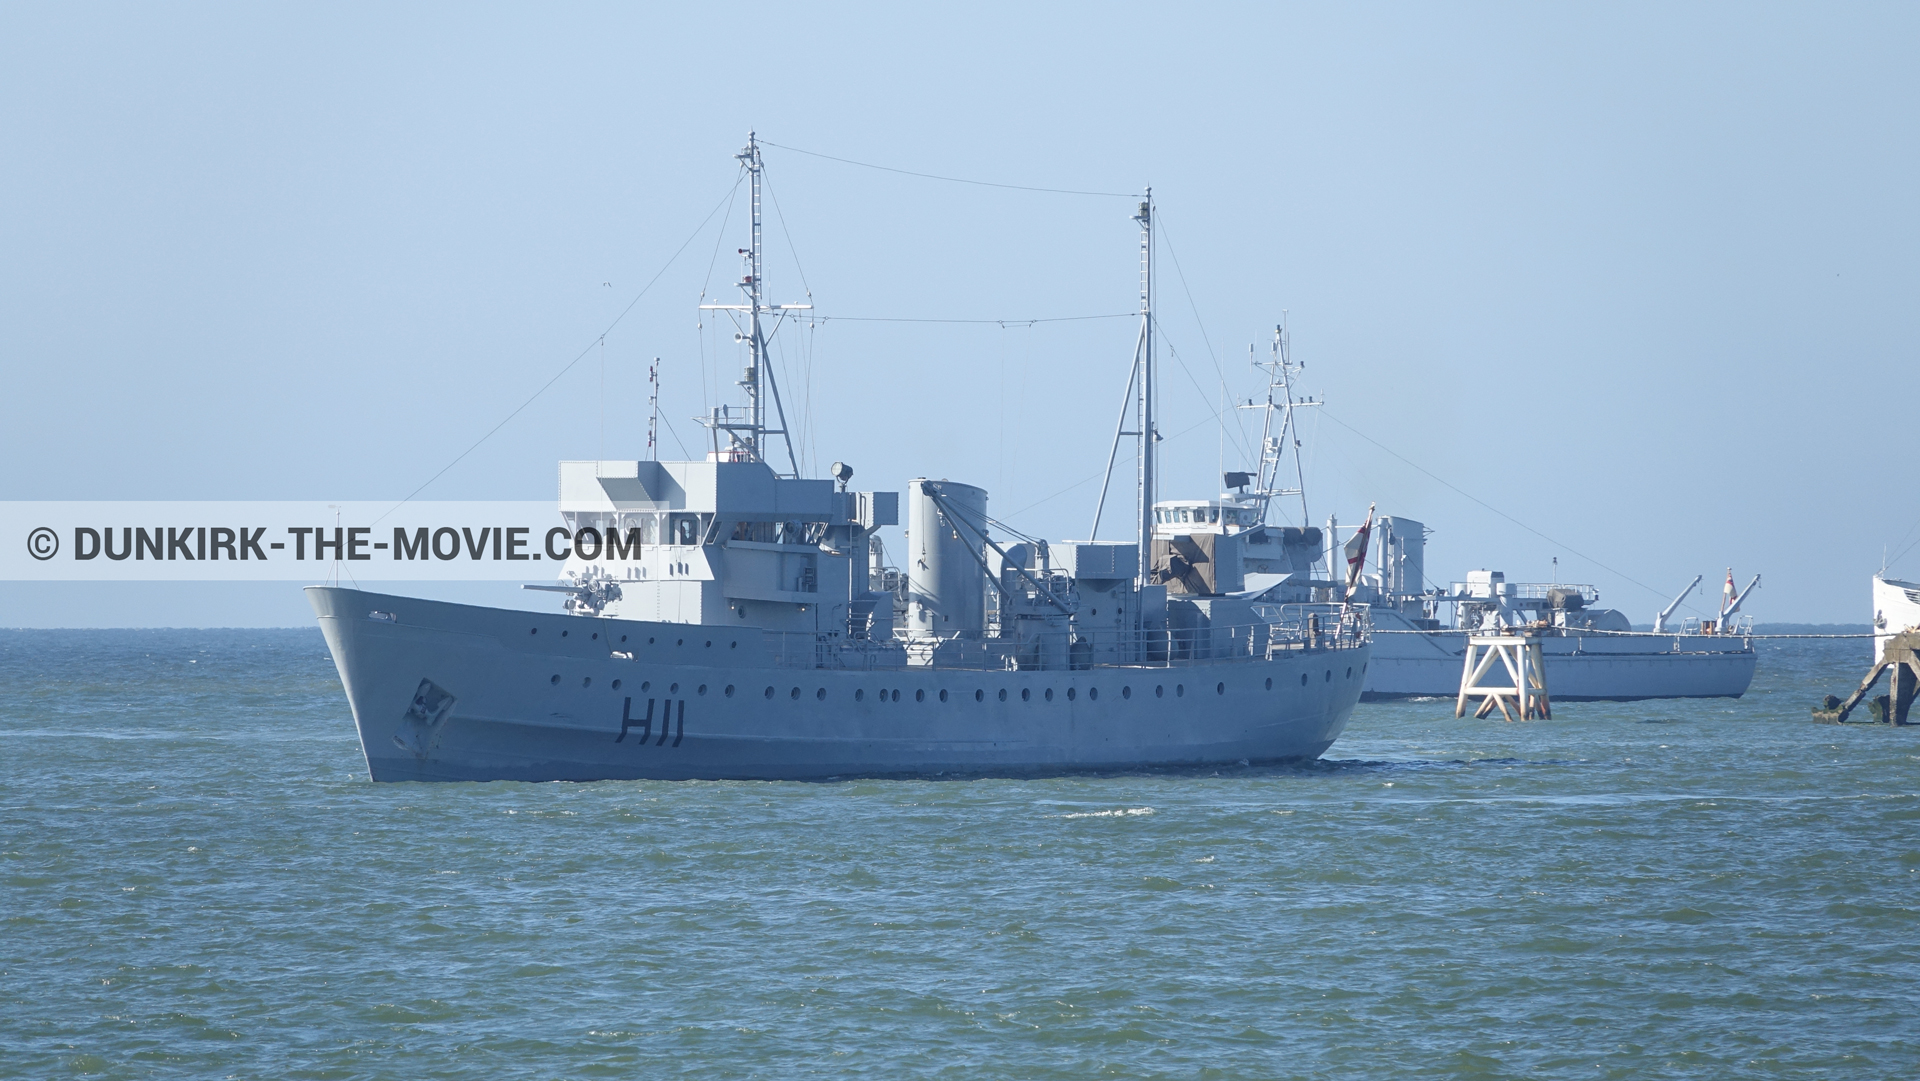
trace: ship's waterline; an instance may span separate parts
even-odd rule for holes
[[[906,667],[857,670],[779,666],[759,629],[660,623],[489,609],[328,587],[307,590],[340,672],[374,780],[815,779],[847,775],[1034,774],[1152,766],[1276,762],[1317,757],[1339,736],[1360,694],[1371,652],[1365,644],[1274,651],[1273,658],[1208,664],[1045,670],[962,670]]]

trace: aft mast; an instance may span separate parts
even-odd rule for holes
[[[1153,569],[1152,553],[1153,515],[1156,486],[1157,430],[1155,415],[1154,331],[1152,305],[1153,203],[1149,186],[1133,220],[1140,224],[1141,238],[1140,336],[1136,356],[1136,414],[1138,507],[1137,512],[1139,571],[1138,583],[1141,589],[1152,583]]]
[[[746,169],[750,183],[750,247],[737,250],[745,269],[740,283],[744,304],[701,304],[701,309],[745,313],[744,331],[737,337],[748,345],[748,363],[739,383],[748,399],[744,411],[721,405],[700,421],[716,432],[726,432],[730,444],[722,454],[731,461],[766,462],[767,437],[780,436],[785,443],[791,471],[782,476],[797,477],[799,472],[776,380],[769,363],[767,344],[771,334],[763,324],[763,316],[781,317],[785,312],[811,309],[811,304],[768,305],[764,302],[762,240],[762,195],[764,166],[755,133],[750,132],[747,146],[735,156]],[[767,404],[771,399],[778,427],[768,427]]]
[[[1140,330],[1135,352],[1088,538],[1097,538],[1121,440],[1129,434],[1136,438],[1138,564],[1136,586],[1141,589],[1153,583],[1152,544],[1158,437],[1155,417],[1154,338],[1153,314],[1152,233],[1153,203],[1149,186],[1133,219],[1141,228]],[[1125,426],[1131,411],[1134,427],[1130,431]]]

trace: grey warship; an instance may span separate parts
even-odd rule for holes
[[[796,305],[767,305],[761,275],[761,153],[753,138],[738,156],[751,188],[751,247],[744,249],[740,304],[707,306],[736,321],[748,355],[741,406],[717,406],[704,418],[713,445],[705,460],[560,462],[559,525],[547,535],[547,554],[565,560],[556,590],[565,600],[554,614],[456,604],[326,585],[306,590],[335,661],[373,780],[819,779],[862,776],[1038,774],[1312,760],[1338,738],[1362,692],[1372,647],[1364,608],[1341,604],[1277,615],[1247,598],[1167,586],[1192,578],[1179,544],[1157,535],[1152,193],[1140,203],[1141,323],[1126,391],[1136,471],[1133,541],[1050,541],[1022,535],[987,515],[988,492],[953,480],[913,478],[902,492],[848,490],[852,470],[836,462],[829,479],[800,476],[766,349],[769,335]],[[1263,504],[1235,535],[1275,570],[1308,573],[1322,543],[1318,528],[1265,524]],[[879,531],[903,522],[903,569],[892,566]]]

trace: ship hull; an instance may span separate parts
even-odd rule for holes
[[[808,668],[776,663],[759,631],[743,628],[561,616],[451,604],[339,588],[311,587],[308,591],[345,688],[374,780],[820,779],[851,776],[1022,775],[1300,760],[1318,757],[1340,734],[1360,697],[1370,647],[1293,651],[1274,659],[1157,667],[1100,667],[1075,671]]]
[[[1872,585],[1875,636],[1873,641],[1871,661],[1876,662],[1884,655],[1884,648],[1894,635],[1903,631],[1920,627],[1920,583],[1892,579],[1875,574]]]
[[[1757,660],[1750,644],[1741,638],[1689,635],[1656,638],[1588,635],[1542,638],[1548,693],[1554,701],[1608,700],[1623,701],[1669,698],[1741,697],[1751,685]],[[1455,697],[1461,684],[1466,639],[1459,633],[1391,633],[1378,635],[1361,700],[1365,701],[1428,696]],[[1484,682],[1508,684],[1497,668]]]

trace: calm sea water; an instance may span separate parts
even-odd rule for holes
[[[1449,702],[1365,705],[1324,762],[1296,768],[1019,781],[371,785],[324,645],[315,631],[0,632],[0,1074],[19,1077],[458,1078],[726,1077],[1181,1078],[1892,1078],[1920,1074],[1920,731],[1810,724],[1809,705],[1859,678],[1862,642],[1769,643],[1753,693],[1738,702],[1560,705],[1549,722],[1455,721]]]

